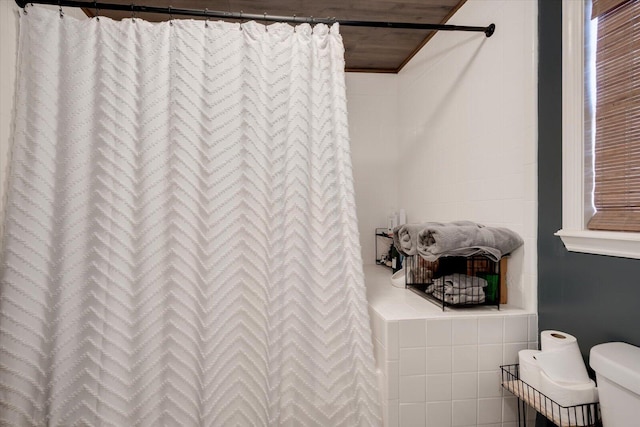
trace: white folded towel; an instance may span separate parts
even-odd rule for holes
[[[434,291],[433,296],[450,304],[481,304],[485,302],[485,296],[483,292],[481,295],[474,296],[468,295],[451,295],[443,294],[439,291]]]
[[[436,286],[441,286],[446,285],[451,286],[455,288],[462,289],[472,287],[486,287],[487,283],[486,279],[474,276],[469,276],[465,274],[456,273],[449,275],[437,278],[433,281]]]

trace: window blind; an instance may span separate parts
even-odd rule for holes
[[[594,0],[593,9],[598,11],[598,32],[596,52],[596,122],[594,152],[595,157],[594,172],[595,176],[594,203],[597,211],[588,224],[588,229],[640,232],[640,0]]]
[[[591,18],[593,19],[597,17],[601,16],[628,1],[629,0],[592,0],[592,13]]]

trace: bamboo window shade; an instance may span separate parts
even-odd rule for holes
[[[598,17],[598,28],[596,52],[596,113],[594,153],[595,157],[594,170],[595,177],[594,202],[597,211],[588,224],[588,229],[617,231],[640,232],[640,0],[593,0],[592,18]]]

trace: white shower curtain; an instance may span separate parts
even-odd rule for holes
[[[378,399],[356,221],[347,127],[342,40],[337,27],[242,24],[185,20],[153,24],[139,19],[116,22],[106,18],[78,20],[32,6],[20,22],[20,56],[15,135],[7,205],[0,294],[0,425],[94,426],[379,426]]]

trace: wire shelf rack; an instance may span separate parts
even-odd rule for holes
[[[437,305],[444,311],[446,307],[457,308],[468,308],[482,306],[495,306],[499,311],[501,300],[501,292],[502,282],[506,280],[506,263],[494,261],[482,255],[466,257],[442,257],[434,261],[428,261],[419,255],[415,255],[404,258],[406,288]],[[455,285],[457,281],[459,286]]]
[[[525,382],[519,379],[519,364],[501,365],[502,376],[501,381],[502,387],[517,397],[519,401],[530,406],[557,426],[564,427],[602,427],[599,403],[597,402],[571,406],[562,406]],[[521,418],[519,415],[519,426],[523,426]],[[518,410],[520,414],[520,403]]]

